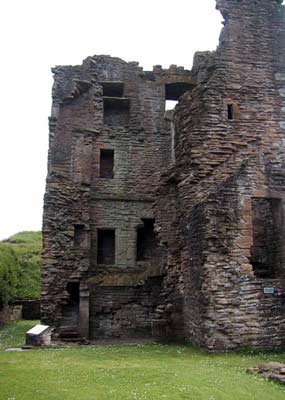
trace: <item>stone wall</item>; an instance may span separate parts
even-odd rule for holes
[[[182,278],[179,287],[184,302],[185,334],[188,339],[211,350],[223,350],[243,347],[276,348],[282,346],[284,339],[284,317],[282,293],[284,278],[284,251],[281,244],[284,240],[284,134],[285,122],[284,93],[284,7],[276,1],[226,0],[216,2],[225,20],[218,49],[215,53],[197,54],[192,73],[198,84],[192,91],[185,94],[180,101],[174,116],[176,164],[164,176],[162,184],[159,189],[156,203],[157,219],[161,240],[168,243],[171,260],[167,269],[173,270],[173,265]],[[263,228],[256,219],[255,206],[256,202],[280,205],[268,214],[263,209],[262,224],[268,230],[261,232],[268,244],[266,256],[276,271],[276,275],[260,277],[255,276],[253,267],[257,234]],[[167,203],[173,201],[172,187],[176,187],[176,222],[171,222],[173,214],[160,213]],[[264,287],[274,288],[274,294],[264,294]],[[268,242],[273,242],[270,249]],[[171,224],[175,229],[170,230]]]
[[[22,318],[26,320],[40,320],[40,301],[38,300],[24,300],[19,303],[22,305]]]
[[[181,67],[172,66],[167,71],[156,65],[152,71],[144,71],[134,62],[129,63],[107,56],[94,56],[86,59],[80,67],[56,67],[53,71],[55,75],[52,114],[50,121],[50,143],[47,184],[45,199],[43,232],[44,242],[42,276],[42,321],[59,329],[67,327],[78,329],[83,336],[98,337],[101,331],[103,336],[114,337],[128,335],[132,332],[140,332],[143,336],[152,334],[152,320],[163,319],[160,306],[165,307],[161,298],[162,283],[166,261],[164,248],[160,247],[153,231],[149,233],[149,241],[139,235],[145,225],[154,228],[153,202],[161,171],[167,168],[171,159],[172,140],[171,131],[171,118],[164,119],[166,97],[174,97],[185,92],[193,83],[190,73]],[[72,301],[68,289],[68,283],[79,283],[79,305]],[[138,255],[139,241],[144,241],[144,255],[141,260]],[[97,253],[108,250],[109,254],[105,257]],[[135,320],[130,319],[130,313],[138,314]],[[110,160],[101,161],[107,153]],[[131,329],[126,328],[131,320],[133,325]],[[104,231],[110,233],[104,239]],[[78,318],[73,317],[78,310]]]
[[[151,278],[144,284],[140,286],[103,286],[91,288],[90,305],[91,338],[96,339],[112,337],[119,338],[143,338],[152,337],[152,326],[153,322],[160,318],[160,306],[161,300],[160,296],[161,290],[161,277],[156,278]]]
[[[249,347],[268,349],[283,347],[284,337],[284,271],[285,255],[283,243],[285,238],[284,217],[285,185],[284,154],[285,104],[285,8],[276,0],[217,0],[217,7],[225,18],[217,52],[196,53],[192,72],[173,65],[168,70],[156,65],[152,71],[145,71],[136,63],[106,56],[89,57],[79,66],[54,67],[53,107],[50,122],[50,144],[43,230],[44,239],[41,306],[43,322],[56,327],[58,332],[67,326],[90,338],[164,337],[189,340],[210,350],[223,350]],[[179,100],[175,110],[165,112],[165,100]]]
[[[2,307],[0,310],[0,326],[5,324],[18,321],[22,319],[22,305],[9,305]]]

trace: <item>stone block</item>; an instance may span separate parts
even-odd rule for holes
[[[51,329],[49,326],[43,325],[37,324],[39,325],[36,325],[28,331],[26,333],[26,345],[37,346],[47,346],[51,344]]]

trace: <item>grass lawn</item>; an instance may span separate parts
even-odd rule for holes
[[[19,353],[3,352],[4,347],[20,345],[23,341],[24,333],[34,322],[25,321],[12,325],[0,330],[0,400],[124,400],[135,399],[162,400],[166,399],[173,400],[179,399],[196,400],[285,400],[285,389],[280,385],[246,374],[246,368],[265,361],[274,361],[285,362],[285,353],[252,354],[248,353],[220,355],[207,354],[190,346],[170,346],[154,344],[153,345],[100,347],[79,347],[60,349],[42,349]]]

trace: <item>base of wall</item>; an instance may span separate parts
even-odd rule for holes
[[[4,306],[0,311],[0,325],[4,325],[4,324],[18,321],[22,319],[22,305],[6,305],[8,306]]]

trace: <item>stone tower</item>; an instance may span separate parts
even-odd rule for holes
[[[64,336],[75,332],[90,339],[147,337],[164,338],[184,338],[212,350],[234,349],[247,346],[270,349],[283,346],[284,336],[284,299],[285,237],[284,216],[285,172],[284,161],[285,103],[285,9],[277,0],[217,0],[217,7],[225,19],[217,52],[196,53],[192,72],[172,65],[167,71],[158,66],[151,71],[143,71],[138,65],[107,56],[88,57],[81,66],[55,68],[52,115],[50,119],[50,140],[49,163],[43,225],[44,243],[42,275],[42,320],[56,327],[58,333]],[[165,111],[165,100],[180,100],[174,111]]]

